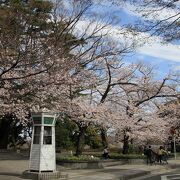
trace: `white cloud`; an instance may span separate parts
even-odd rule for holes
[[[139,47],[138,52],[144,55],[148,55],[153,57],[160,58],[171,61],[180,62],[180,45],[175,45],[168,43],[169,44],[164,44],[160,43],[161,39],[158,37],[154,36],[149,39],[150,41],[140,48]],[[178,9],[169,9],[165,8],[160,11],[156,11],[159,12],[157,16],[153,16],[151,15],[147,17],[149,20],[154,20],[154,19],[158,20],[162,20],[171,16],[177,15],[179,13]],[[123,9],[127,14],[140,17],[142,14],[142,12],[138,12],[137,9],[139,8],[138,5],[136,6],[129,3],[126,3],[124,8]],[[155,8],[153,9],[149,7],[143,7],[146,12],[154,10]],[[179,17],[180,19],[180,15],[177,16],[173,18],[166,20],[168,21],[172,21],[178,18]],[[143,33],[141,33],[142,37],[147,37],[148,35],[149,34]],[[179,1],[177,4],[176,2],[177,7],[179,7],[180,3]]]
[[[137,48],[137,52],[144,56],[146,55],[158,58],[164,60],[164,59],[170,61],[176,62],[180,62],[180,45],[174,45],[170,43],[164,44],[160,43],[161,41],[161,39],[159,37],[155,36],[149,37],[149,34],[147,33],[139,33],[139,35],[135,36],[129,33],[124,34],[125,30],[118,26],[110,26],[110,25],[98,33],[101,34],[106,34],[108,30],[108,33],[109,37],[113,39],[115,41],[121,43],[126,43],[130,44],[134,41],[137,41],[137,43],[139,47]],[[94,28],[96,28],[97,22],[84,21],[80,21],[77,28],[77,31],[83,33],[83,29],[84,31],[90,22],[91,23],[91,27],[90,25],[89,28],[86,32],[87,34],[91,34]],[[105,24],[99,24],[100,26],[102,25],[103,26]]]
[[[143,11],[141,11],[140,6],[139,8],[138,3],[136,4],[137,6],[131,4],[127,2],[126,3],[123,9],[124,11],[125,12],[130,15],[134,16],[141,17],[144,12],[153,12],[153,11],[154,10],[160,9],[160,7],[143,7]],[[146,17],[147,19],[152,20],[156,19],[157,20],[162,20],[167,18],[172,17],[178,14],[180,13],[179,12],[178,9],[163,8],[163,9],[156,11],[155,10],[154,12],[156,12],[156,17],[155,15],[154,17],[155,14],[151,13]],[[173,18],[167,19],[167,21],[173,21],[178,18],[179,17],[180,17],[179,15],[178,16],[177,18],[177,16]]]
[[[137,38],[133,38],[133,35],[129,34],[127,34],[126,39],[126,41],[131,41],[132,43],[132,39],[134,39],[139,42],[137,44],[141,47],[137,48],[137,52],[138,52],[142,55],[146,55],[154,57],[161,59],[164,59],[169,61],[180,62],[180,45],[171,44],[171,43],[162,44],[162,39],[156,36],[149,37],[151,36],[147,33],[138,33],[140,34],[135,37]],[[119,36],[119,41],[121,41],[122,35],[124,39],[124,36],[119,32],[121,31],[117,28],[112,26],[112,32],[110,36],[115,40],[117,40]]]
[[[175,71],[180,71],[180,65],[178,66],[174,66],[173,69]]]
[[[153,57],[165,59],[171,61],[180,62],[180,46],[176,45],[171,45],[173,44],[164,45],[156,42],[150,45],[147,44],[142,47],[138,49],[139,53],[146,55],[152,56]]]

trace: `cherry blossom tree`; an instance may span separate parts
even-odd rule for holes
[[[105,92],[106,92],[106,102],[111,102],[110,106],[117,111],[121,111],[122,115],[115,115],[118,117],[122,117],[124,118],[124,122],[129,122],[129,126],[125,125],[121,133],[124,133],[124,148],[123,152],[126,153],[128,152],[128,148],[129,134],[133,132],[133,125],[135,128],[137,123],[143,121],[144,116],[144,112],[149,111],[154,113],[156,108],[153,105],[157,99],[161,101],[166,98],[175,98],[178,96],[178,92],[176,90],[177,85],[178,87],[179,82],[177,78],[171,77],[165,78],[161,81],[157,81],[153,76],[153,69],[144,65],[140,64],[134,64],[127,66],[124,68],[121,67],[118,71],[112,67],[109,66],[108,73],[109,71],[109,77],[108,85]],[[158,121],[158,116],[156,116],[155,121]],[[169,82],[174,82],[173,85]],[[123,122],[121,121],[120,125]],[[102,94],[100,90],[100,94]],[[112,113],[116,114],[115,112]]]
[[[169,141],[171,145],[171,152],[173,152],[174,146],[174,144],[172,140],[174,137],[175,136],[178,141],[180,136],[179,116],[180,118],[179,110],[180,106],[179,101],[179,97],[176,99],[170,100],[166,102],[165,102],[159,106],[158,105],[158,110],[157,112],[160,118],[162,118],[167,124],[168,122],[168,132],[167,134],[169,138]]]
[[[0,5],[2,15],[0,19],[1,32],[0,64],[0,93],[1,109],[0,113],[3,118],[8,114],[15,114],[25,125],[29,118],[30,112],[35,111],[39,111],[42,107],[57,112],[61,112],[78,124],[79,130],[77,149],[76,154],[80,154],[83,148],[84,134],[86,128],[92,123],[102,128],[102,134],[106,141],[106,128],[112,127],[121,129],[124,133],[125,143],[128,145],[130,134],[137,133],[138,129],[142,129],[142,133],[150,132],[150,120],[141,128],[142,124],[141,118],[137,119],[135,116],[139,113],[142,118],[144,109],[148,109],[154,103],[153,99],[168,97],[176,97],[175,87],[170,84],[166,84],[171,78],[166,78],[161,82],[153,79],[152,74],[150,69],[141,64],[125,64],[121,61],[124,55],[134,50],[134,42],[129,43],[124,40],[118,44],[109,37],[111,30],[110,22],[103,21],[99,22],[92,14],[91,20],[87,21],[86,13],[91,4],[89,1],[70,1],[68,6],[64,1],[54,4],[47,1],[7,1]]]
[[[75,4],[74,4],[71,16],[58,16],[59,9],[53,9],[53,4],[48,1],[3,1],[0,6],[2,15],[0,20],[1,30],[0,34],[1,36],[1,53],[0,62],[1,66],[0,79],[1,86],[0,90],[1,98],[1,113],[2,117],[7,113],[15,113],[17,117],[23,120],[29,118],[29,110],[32,109],[40,108],[50,103],[52,99],[61,95],[59,99],[64,100],[63,96],[67,89],[61,85],[67,84],[66,82],[70,83],[71,80],[76,78],[72,78],[73,74],[77,74],[88,61],[93,61],[93,58],[89,54],[89,58],[83,59],[88,52],[92,51],[91,54],[95,55],[95,50],[102,35],[96,36],[96,31],[104,27],[96,27],[89,36],[84,40],[84,34],[80,37],[75,37],[72,33],[75,25],[89,6],[89,3],[79,6],[75,10]],[[83,48],[82,44],[88,43],[88,39],[91,39],[91,45]],[[75,50],[79,53],[75,58]],[[57,93],[50,98],[50,96],[57,91]]]
[[[1,69],[0,80],[1,86],[0,90],[1,98],[1,117],[5,116],[7,113],[14,114],[25,123],[29,118],[30,111],[36,111],[45,107],[57,111],[66,111],[73,98],[78,96],[78,93],[89,88],[94,86],[97,75],[92,71],[98,67],[98,63],[102,61],[102,58],[124,53],[129,47],[112,45],[107,35],[110,31],[109,25],[106,21],[100,22],[95,21],[95,17],[91,16],[91,21],[85,24],[84,23],[85,18],[84,15],[89,7],[91,6],[91,2],[87,1],[70,1],[70,10],[62,0],[55,4],[48,1],[3,1],[0,6],[2,15],[0,20],[1,30],[1,55],[0,59]]]

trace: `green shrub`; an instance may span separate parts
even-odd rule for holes
[[[128,153],[131,154],[142,154],[143,152],[143,147],[138,145],[130,144],[129,143],[129,148]]]
[[[97,161],[100,159],[97,157],[95,157],[91,155],[85,155],[75,156],[71,155],[73,156],[58,156],[57,155],[56,160],[70,162],[86,161]]]
[[[67,119],[57,121],[56,126],[56,131],[55,129],[56,135],[55,133],[56,137],[56,144],[57,152],[60,152],[62,148],[63,149],[70,150],[74,148],[74,141],[73,137],[74,135],[73,134],[77,128],[75,123],[74,123],[70,120],[66,118]]]
[[[114,153],[110,153],[110,159],[143,159],[146,157],[140,154],[122,154]]]
[[[109,148],[109,151],[112,153],[119,153],[120,152],[120,148],[116,147],[113,147]],[[103,149],[102,148],[102,150],[103,150]]]
[[[146,157],[144,155],[140,154],[129,154],[115,153],[110,151],[109,155],[110,157],[110,159],[143,159]],[[93,154],[96,158],[97,157],[102,158],[102,153],[100,152],[91,152],[91,154],[86,153],[86,155],[90,155],[89,156]]]

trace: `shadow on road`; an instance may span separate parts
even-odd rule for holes
[[[1,176],[11,176],[21,178],[22,175],[18,173],[4,172],[0,172],[0,178],[1,180]]]

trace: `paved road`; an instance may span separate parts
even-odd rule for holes
[[[148,166],[144,164],[128,164],[124,165],[120,164],[116,164],[117,162],[113,165],[109,166],[105,166],[104,169],[86,169],[72,170],[64,168],[60,167],[62,166],[57,166],[57,169],[63,173],[61,174],[68,174],[69,176],[69,180],[107,180],[128,179],[143,176],[150,173],[157,174],[155,175],[147,176],[140,179],[145,180],[172,180],[173,178],[177,180],[178,179],[180,180],[180,171],[177,171],[172,173],[176,174],[178,175],[171,176],[169,176],[173,174],[168,174],[169,171],[170,173],[173,169],[168,165],[170,165],[180,169],[180,161],[178,161],[179,164],[175,164],[178,162],[174,162],[172,161],[167,165],[164,165]],[[28,155],[26,154],[8,153],[9,152],[5,153],[0,153],[0,180],[23,180],[21,176],[23,171],[27,170],[28,168]],[[163,174],[161,175],[157,175],[158,174]]]
[[[27,169],[28,169],[28,163],[27,159],[29,158],[21,156],[16,153],[10,153],[6,152],[8,153],[0,153],[0,180],[22,180],[21,176],[23,171]]]
[[[165,175],[161,176],[161,180],[175,180],[176,178],[176,180],[180,179],[180,172],[179,174],[175,174]]]
[[[134,177],[136,177],[140,175],[144,175],[148,173],[150,171],[147,171],[139,169],[133,169],[129,170],[127,165],[126,169],[121,169],[122,165],[116,165],[114,166],[106,167],[103,169],[84,169],[74,170],[62,169],[62,167],[58,166],[57,167],[58,170],[62,172],[62,174],[68,174],[69,176],[68,180],[82,180],[86,179],[87,180],[107,180],[124,179],[124,177],[128,177],[128,179]],[[22,176],[22,172],[28,169],[28,158],[27,156],[23,156],[19,154],[15,153],[0,153],[0,180],[23,180]]]
[[[137,178],[131,179],[134,180],[180,180],[180,169],[176,169],[175,171],[169,173],[165,173],[157,175],[149,175]]]

